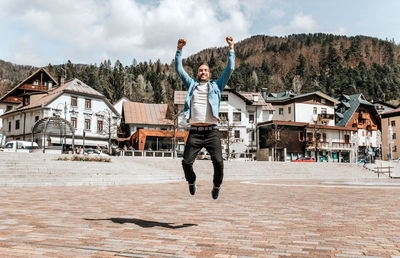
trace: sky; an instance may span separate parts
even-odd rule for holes
[[[394,40],[396,44],[400,44],[400,1],[395,0],[238,0],[67,0],[0,0],[0,59],[17,64],[40,66],[65,63],[69,60],[73,63],[98,64],[109,58],[113,64],[118,59],[125,65],[131,65],[134,59],[140,62],[152,60],[170,64],[174,56],[178,38],[184,38],[188,41],[184,49],[184,58],[207,48],[227,46],[225,39],[228,35],[233,36],[236,42],[240,41],[254,35],[282,36],[300,33],[329,33],[349,36],[362,35],[376,37],[380,39]]]

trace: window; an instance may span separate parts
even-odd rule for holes
[[[91,109],[91,99],[85,99],[85,109]]]
[[[233,121],[241,121],[241,112],[234,112],[233,115]]]
[[[37,80],[36,79],[33,83],[33,85],[38,86],[39,85],[39,81]]]
[[[362,131],[362,136],[365,136],[365,131]]]
[[[288,107],[288,114],[291,114],[291,107]]]
[[[234,137],[236,138],[240,138],[240,130],[235,130],[234,133]]]
[[[313,134],[311,133],[307,133],[307,141],[312,142],[313,136]]]
[[[273,112],[273,110],[269,110],[269,114],[272,115],[273,115],[274,110]]]
[[[283,115],[283,108],[279,108],[279,115]]]
[[[71,106],[77,107],[78,103],[78,98],[76,97],[71,97]]]
[[[39,116],[35,116],[35,121],[36,123],[39,119]]]
[[[395,144],[392,148],[392,152],[397,152],[397,146]]]
[[[321,108],[321,113],[323,114],[327,114],[327,109],[325,108]]]
[[[91,120],[89,119],[85,119],[85,130],[90,130],[91,126]]]
[[[226,131],[220,131],[220,138],[223,139],[227,139],[228,137],[228,132]]]
[[[326,103],[326,100],[322,98],[321,99],[321,103],[324,104]]]
[[[71,123],[74,129],[75,128],[76,130],[77,126],[77,118],[75,117],[71,117]]]
[[[396,133],[394,133],[393,132],[392,137],[393,140],[396,139]]]
[[[396,125],[395,121],[391,121],[391,126],[393,127],[397,126]]]
[[[344,142],[346,143],[350,143],[350,135],[344,135]]]
[[[226,112],[220,112],[219,114],[220,120],[224,121],[228,121],[228,113]]]
[[[16,120],[15,123],[15,130],[18,130],[20,127],[20,120]]]
[[[12,131],[11,130],[12,125],[11,122],[9,122],[8,131]]]
[[[226,94],[222,95],[221,96],[221,101],[224,102],[228,102],[228,95],[224,95]]]
[[[313,114],[316,115],[317,113],[317,107],[314,107],[313,110]]]
[[[102,132],[103,130],[103,121],[97,121],[97,130],[98,132]]]
[[[11,105],[7,105],[6,108],[6,112],[12,110],[13,108],[13,106]]]
[[[304,141],[304,132],[298,132],[298,139],[300,142]]]
[[[249,121],[250,123],[254,123],[255,119],[254,121],[254,114],[253,113],[249,113]]]

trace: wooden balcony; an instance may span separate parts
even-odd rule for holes
[[[47,86],[39,85],[27,84],[25,84],[19,89],[32,90],[47,91],[48,89],[48,87]]]
[[[318,114],[318,121],[323,122],[329,122],[329,121],[334,119],[334,114],[330,114],[322,113],[323,114]]]
[[[368,113],[360,113],[359,115],[359,119],[364,120],[366,120],[370,118]]]
[[[18,97],[10,96],[6,98],[2,101],[4,102],[11,103],[22,103],[22,99],[23,101],[22,97]]]

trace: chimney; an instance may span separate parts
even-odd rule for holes
[[[262,88],[262,95],[264,99],[264,101],[267,97],[267,88]]]
[[[57,86],[62,86],[65,82],[65,77],[63,76],[59,76],[58,79],[58,83],[59,85]]]
[[[258,102],[259,101],[259,97],[258,94],[253,94],[253,100],[254,102]]]

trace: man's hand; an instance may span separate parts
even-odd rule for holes
[[[184,39],[179,39],[177,44],[177,48],[178,50],[182,50],[182,49],[186,44],[186,40]]]
[[[226,40],[228,44],[229,48],[229,50],[233,50],[234,48],[234,41],[233,37],[229,36],[225,38],[227,39]]]

